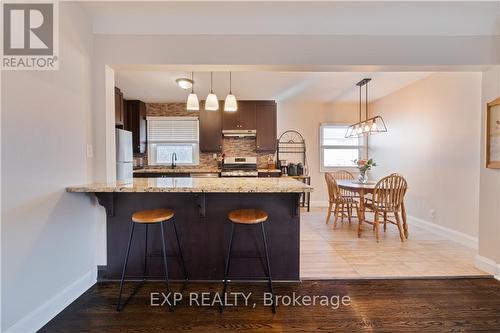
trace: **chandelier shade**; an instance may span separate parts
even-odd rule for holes
[[[365,78],[357,83],[356,85],[359,86],[359,122],[353,124],[349,126],[346,132],[345,136],[346,138],[357,137],[365,135],[369,135],[378,133],[387,132],[387,128],[383,119],[381,116],[376,116],[368,119],[368,82],[372,80],[369,78]],[[365,100],[365,120],[362,120],[362,87],[365,86],[366,95]]]

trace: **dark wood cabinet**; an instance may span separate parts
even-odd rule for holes
[[[221,110],[215,111],[209,111],[205,110],[204,105],[204,101],[200,101],[199,122],[199,128],[200,152],[222,152],[222,119]],[[219,100],[220,105],[224,105],[220,102]]]
[[[147,134],[146,111],[146,104],[139,100],[129,100],[125,102],[126,106],[127,121],[126,122],[126,129],[132,132],[133,152],[137,154],[142,154],[146,152],[147,142]]]
[[[258,177],[263,178],[277,178],[281,177],[281,172],[271,171],[259,171],[258,173]]]
[[[256,128],[257,132],[256,137],[256,150],[263,152],[276,152],[277,130],[277,109],[275,101],[257,101],[256,104]]]
[[[247,130],[256,130],[256,102],[250,101],[241,101],[238,105],[239,121],[240,129]]]
[[[115,127],[121,128],[125,128],[125,107],[124,103],[123,94],[119,88],[115,87]]]
[[[238,110],[234,112],[227,112],[223,111],[223,103],[221,108],[222,112],[222,130],[256,130],[256,102],[252,101],[238,101]]]

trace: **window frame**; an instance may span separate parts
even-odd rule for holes
[[[164,118],[171,118],[168,120],[175,121],[196,121],[196,140],[172,140],[148,141],[147,146],[148,151],[147,155],[148,161],[148,165],[164,166],[171,165],[171,163],[158,163],[156,159],[157,157],[157,146],[193,146],[193,163],[180,163],[176,162],[176,165],[181,166],[199,166],[200,157],[199,140],[199,118],[195,117],[168,117],[168,116]],[[149,137],[149,128],[148,126],[147,131],[148,139]],[[153,118],[163,118],[161,117],[150,117]]]
[[[324,166],[324,153],[325,149],[358,149],[358,155],[360,159],[366,158],[367,150],[367,143],[368,141],[366,136],[361,136],[358,140],[358,145],[323,145],[323,129],[327,127],[340,127],[347,129],[350,124],[344,123],[321,123],[319,127],[319,153],[320,165],[319,163],[321,173],[332,172],[342,169],[347,170],[357,171],[358,169],[354,164],[350,166],[343,166],[339,165],[333,166]]]

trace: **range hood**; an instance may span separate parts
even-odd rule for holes
[[[224,137],[255,137],[256,135],[256,130],[223,130],[222,133]]]

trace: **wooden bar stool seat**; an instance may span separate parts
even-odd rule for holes
[[[145,210],[135,212],[132,216],[132,221],[138,223],[155,223],[164,222],[170,219],[175,216],[175,212],[171,209],[159,208],[161,209]]]
[[[231,222],[241,224],[254,224],[261,223],[267,221],[268,217],[267,213],[261,210],[255,209],[240,209],[238,210],[233,210],[228,214],[228,218]]]

